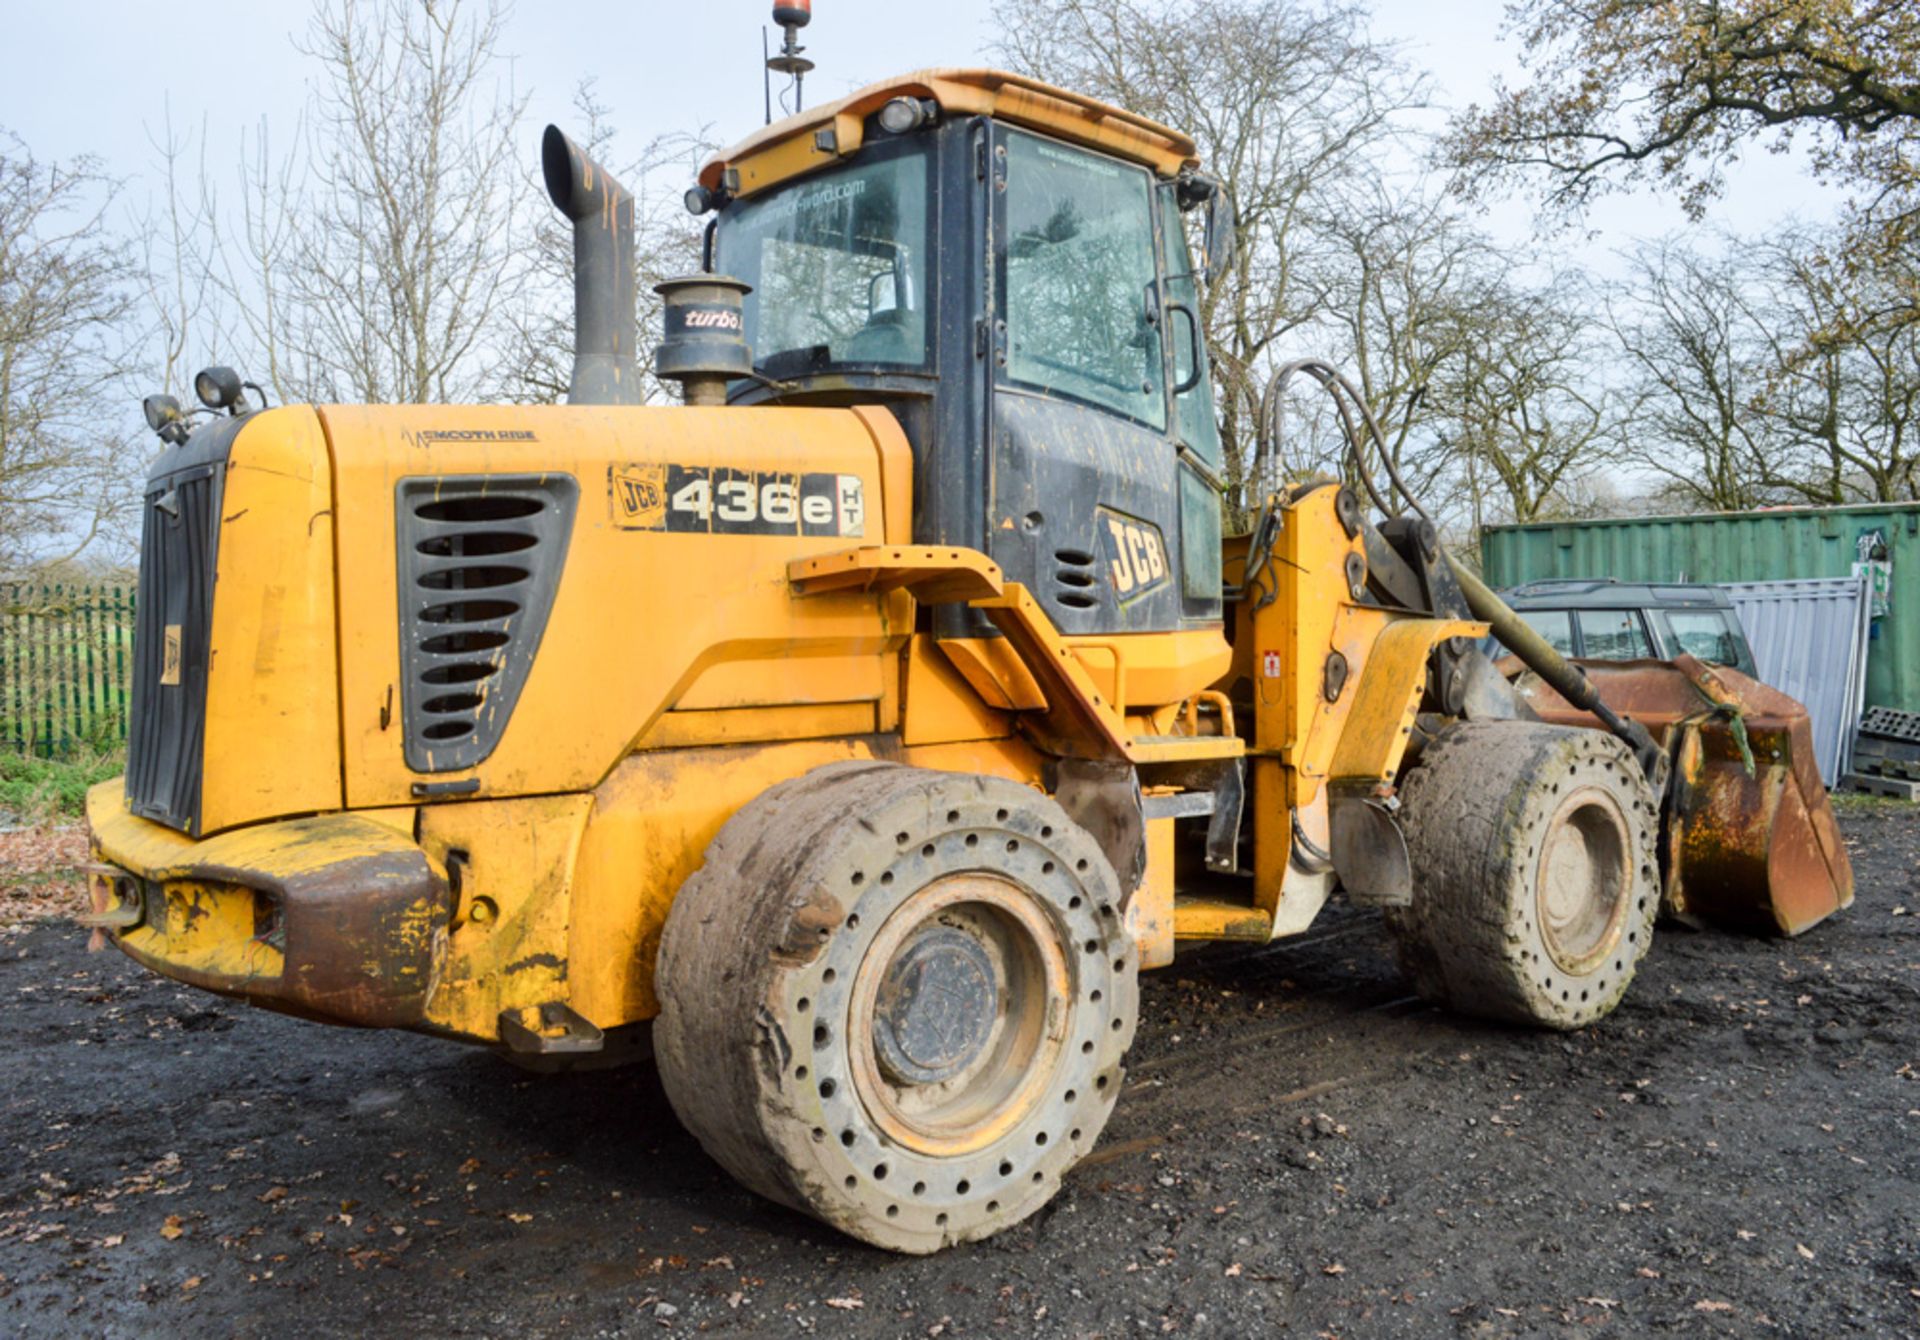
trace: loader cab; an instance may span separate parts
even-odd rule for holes
[[[751,284],[744,315],[756,376],[733,384],[733,403],[885,403],[900,419],[916,453],[914,541],[981,548],[1034,594],[1063,633],[1087,635],[1217,629],[1220,621],[1221,450],[1200,322],[1200,280],[1188,244],[1192,145],[1164,127],[1007,74],[951,71],[889,82],[773,127],[708,166],[702,177],[724,200],[714,221],[710,268]],[[944,635],[966,634],[978,616],[959,609],[939,613]]]

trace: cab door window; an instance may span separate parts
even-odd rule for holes
[[[1200,295],[1185,231],[1172,186],[1160,187],[1162,242],[1166,257],[1166,315],[1162,325],[1171,349],[1176,441],[1190,456],[1179,469],[1182,592],[1189,598],[1208,602],[1221,596],[1222,506],[1218,488],[1222,451],[1200,318]]]
[[[1149,177],[1145,170],[1010,129],[1006,134],[1005,274],[1006,376],[1014,382],[1096,405],[1162,430],[1167,424]]]

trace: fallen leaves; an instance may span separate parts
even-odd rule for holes
[[[88,910],[82,867],[90,860],[84,825],[43,826],[0,834],[0,936],[15,935],[40,922],[83,914]]]
[[[159,1231],[160,1236],[170,1241],[176,1240],[184,1235],[185,1231],[184,1221],[180,1215],[167,1215]]]
[[[1324,1265],[1321,1270],[1324,1275],[1337,1276],[1347,1273],[1347,1268],[1341,1263],[1335,1262]]]
[[[1717,1300],[1702,1299],[1694,1303],[1693,1307],[1695,1311],[1707,1313],[1722,1313],[1734,1311],[1734,1305],[1728,1302]]]
[[[864,1308],[864,1301],[858,1298],[850,1297],[824,1298],[825,1306],[839,1310],[856,1310]]]

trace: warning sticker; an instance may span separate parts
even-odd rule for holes
[[[700,467],[663,463],[613,465],[608,472],[612,520],[618,528],[685,533],[862,537],[864,533],[864,481],[857,475],[817,472],[750,471],[726,467]]]
[[[1281,660],[1280,653],[1276,650],[1268,650],[1262,653],[1262,673],[1265,678],[1279,678],[1281,674]]]
[[[163,639],[162,670],[159,682],[162,686],[179,686],[182,681],[182,624],[169,624],[164,626]]]

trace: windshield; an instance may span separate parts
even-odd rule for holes
[[[828,363],[923,365],[927,359],[927,166],[924,151],[915,150],[868,160],[747,201],[729,212],[717,232],[716,267],[753,286],[744,303],[745,333],[757,365],[778,375]]]

